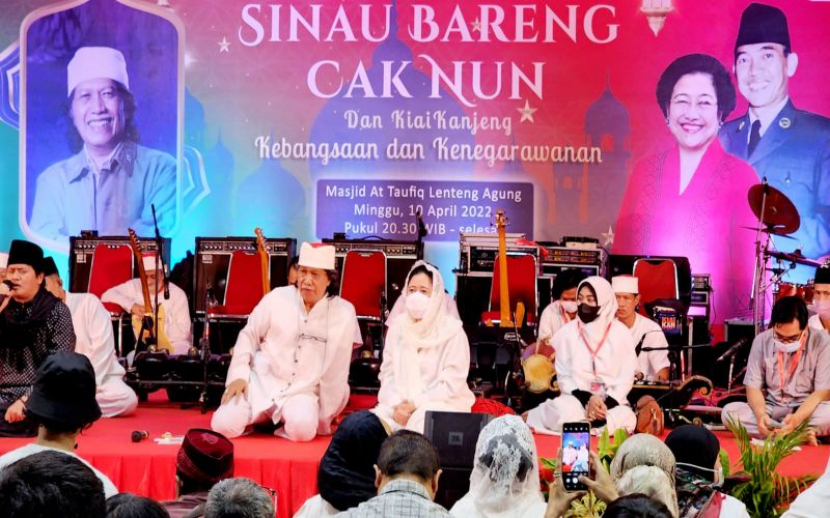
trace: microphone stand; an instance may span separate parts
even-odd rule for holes
[[[428,234],[428,232],[422,218],[421,210],[420,209],[416,211],[416,216],[418,228],[418,234],[416,248],[416,255],[418,260],[423,260],[424,254],[424,245],[423,240]]]
[[[199,399],[202,414],[206,413],[208,405],[209,371],[209,363],[211,356],[210,342],[209,315],[213,300],[212,287],[208,281],[205,298],[205,318],[202,336],[199,341],[199,345],[200,353],[203,364],[203,387]]]

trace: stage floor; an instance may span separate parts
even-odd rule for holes
[[[77,453],[110,477],[119,489],[161,500],[174,498],[175,484],[175,460],[179,445],[160,445],[152,440],[167,432],[180,436],[190,428],[209,428],[211,412],[202,415],[198,408],[181,409],[179,405],[169,403],[162,397],[163,391],[151,395],[149,402],[141,404],[135,415],[126,418],[102,419],[80,437]],[[316,478],[318,464],[330,441],[329,437],[319,437],[309,443],[296,443],[264,434],[256,434],[232,440],[235,446],[235,475],[249,478],[278,491],[278,517],[289,517],[300,508],[306,499],[316,493]],[[824,445],[816,447],[807,446],[782,463],[782,473],[789,474],[822,473],[830,456],[830,446]],[[560,441],[558,436],[535,435],[540,457],[551,457],[556,454]],[[733,463],[738,460],[737,446],[729,433],[717,432],[722,445],[728,452]],[[0,454],[32,441],[31,439],[0,439]],[[131,442],[131,432],[135,430],[147,431],[151,438],[136,444]],[[367,400],[357,398],[352,405],[358,407],[365,406]]]

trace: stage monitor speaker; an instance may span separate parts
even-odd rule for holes
[[[225,291],[231,255],[236,251],[242,251],[252,253],[257,252],[256,237],[196,237],[196,257],[194,263],[194,307],[197,315],[204,315],[205,311],[207,286],[213,288],[213,296],[221,304],[224,298]],[[266,248],[269,256],[270,278],[270,288],[274,288],[287,285],[288,268],[291,260],[296,254],[296,240],[292,238],[266,238]]]
[[[92,236],[88,237],[72,236],[70,240],[69,269],[69,291],[79,293],[88,292],[90,275],[92,266],[94,252],[98,245],[104,245],[114,247],[125,245],[130,248],[130,238],[126,236]],[[155,253],[157,249],[155,239],[150,237],[139,237],[140,246],[142,253]],[[170,260],[171,238],[162,238],[164,263],[168,265],[168,272],[172,267]],[[133,271],[137,273],[137,261],[133,258]]]
[[[435,501],[448,509],[469,491],[469,478],[474,465],[476,444],[481,431],[493,418],[490,414],[428,411],[425,417],[425,435],[437,449],[443,474],[439,480],[439,486]]]

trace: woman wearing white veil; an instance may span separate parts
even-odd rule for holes
[[[406,311],[391,323],[387,334],[379,378],[381,384],[375,413],[395,430],[403,428],[423,433],[425,412],[429,410],[438,410],[468,412],[476,399],[467,385],[470,359],[469,344],[460,320],[450,315],[445,308],[443,280],[439,270],[424,261],[417,261],[407,276],[403,297]]]
[[[468,518],[488,518],[505,517],[540,518],[544,516],[547,506],[541,492],[536,445],[530,429],[518,416],[507,415],[497,418],[484,427],[477,441],[474,465],[470,480],[470,491],[449,510],[452,516]]]
[[[536,429],[560,432],[563,422],[589,420],[596,427],[607,426],[611,433],[618,428],[624,428],[630,432],[636,426],[636,418],[627,402],[627,396],[633,384],[637,361],[633,339],[627,327],[615,318],[617,303],[611,285],[602,277],[592,276],[581,282],[578,289],[578,303],[577,318],[564,326],[554,337],[552,343],[556,353],[555,368],[561,395],[529,411],[526,415],[527,424]]]

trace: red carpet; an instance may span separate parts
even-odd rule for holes
[[[177,405],[162,402],[155,393],[149,403],[142,404],[136,415],[126,418],[102,419],[80,437],[78,453],[110,477],[119,489],[161,500],[173,498],[175,485],[175,456],[179,445],[158,445],[152,439],[166,432],[181,436],[188,428],[209,427],[210,413],[203,416],[197,408],[181,410]],[[317,466],[329,443],[329,437],[318,438],[308,443],[296,443],[266,435],[254,435],[233,440],[235,447],[236,475],[250,478],[278,491],[278,517],[289,517],[300,508],[306,499],[316,493],[316,478]],[[784,462],[782,472],[787,474],[822,473],[830,455],[830,446],[807,447]],[[559,446],[559,437],[536,435],[540,456],[553,457]],[[0,439],[0,454],[28,443],[31,439]],[[723,445],[728,451],[733,462],[739,459],[736,444],[723,433],[719,433]],[[130,439],[132,430],[148,431],[151,438],[135,445]],[[354,406],[362,406],[359,401],[353,401]]]

